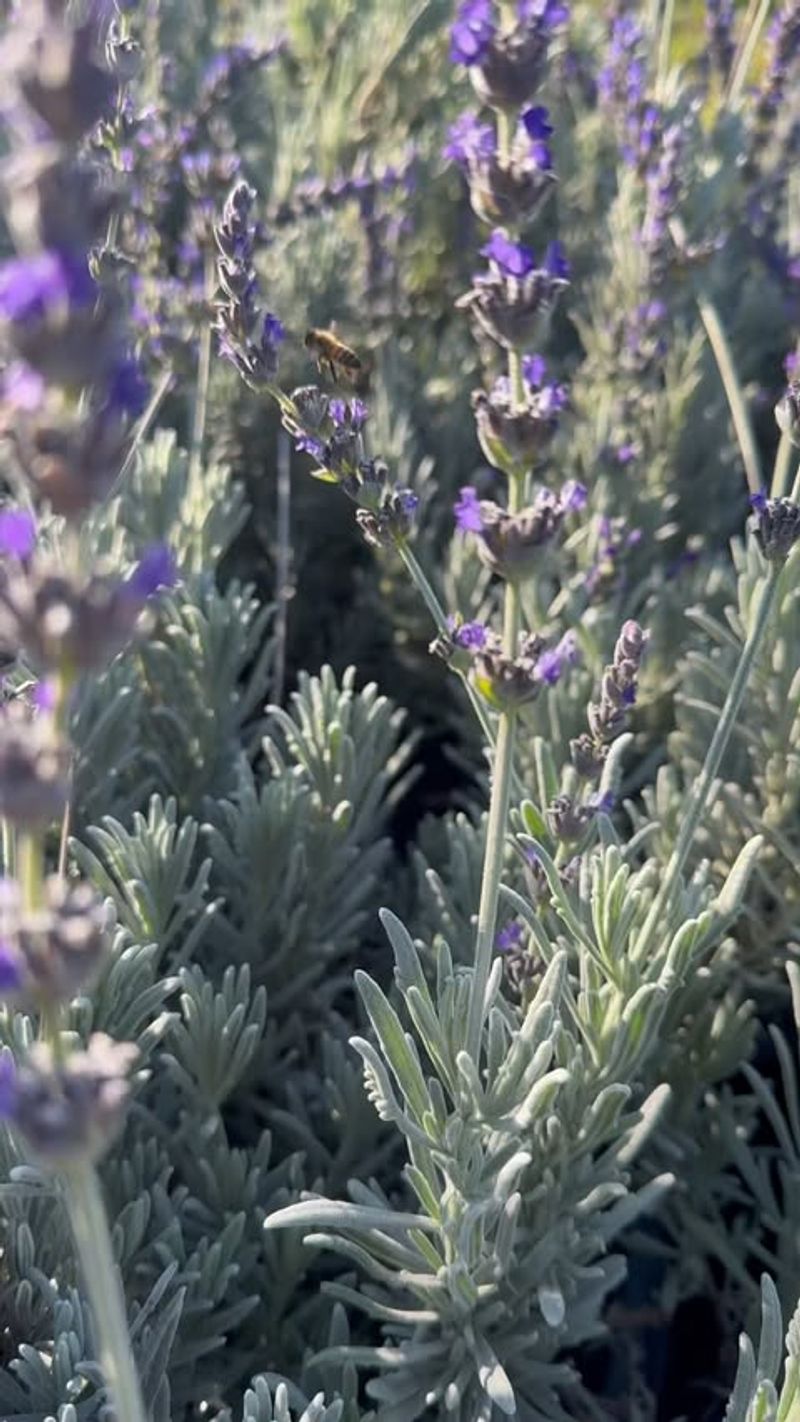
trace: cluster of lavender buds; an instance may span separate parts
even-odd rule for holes
[[[559,295],[568,283],[569,267],[558,241],[551,242],[539,263],[531,247],[512,239],[504,228],[497,228],[481,251],[488,261],[488,269],[473,278],[473,286],[456,303],[469,311],[478,326],[488,337],[506,350],[519,351],[536,344]]]
[[[290,197],[272,208],[268,216],[268,225],[272,230],[300,220],[322,216],[351,202],[356,203],[362,214],[373,208],[380,194],[390,194],[398,190],[408,192],[413,183],[417,157],[416,148],[410,147],[399,163],[372,168],[366,159],[347,175],[339,175],[327,182],[320,178],[306,179],[294,188]]]
[[[736,49],[734,34],[735,14],[733,0],[706,0],[705,9],[705,18],[707,49],[707,61],[710,71],[718,75],[720,82],[725,83],[730,76]]]
[[[788,497],[768,498],[765,493],[759,492],[751,497],[752,516],[751,525],[754,536],[764,556],[770,562],[781,566],[785,562],[793,548],[800,540],[800,506]]]
[[[283,325],[272,313],[261,308],[258,299],[258,280],[252,264],[257,231],[250,217],[256,194],[245,182],[236,184],[226,201],[221,221],[214,229],[219,254],[217,268],[220,291],[215,302],[216,316],[215,328],[218,334],[220,353],[235,366],[244,380],[255,390],[271,389],[277,374],[279,349],[285,337]]]
[[[500,636],[485,624],[478,622],[465,622],[454,613],[448,620],[448,635],[438,637],[431,645],[431,650],[459,670],[469,671],[472,683],[489,705],[500,711],[516,711],[535,700],[545,686],[554,686],[569,668],[578,664],[580,655],[575,634],[568,630],[555,645],[550,646],[545,638],[533,632],[519,635],[513,655],[507,651]]]
[[[568,8],[559,0],[520,0],[508,9],[511,17],[500,15],[494,0],[461,0],[451,32],[451,60],[467,68],[477,95],[483,102],[500,111],[511,111],[525,104],[540,85],[545,74],[553,40],[568,20]]]
[[[456,525],[463,532],[475,535],[477,550],[482,562],[494,573],[510,582],[525,580],[535,572],[540,559],[540,549],[554,540],[568,514],[584,509],[587,499],[585,486],[570,480],[558,496],[548,489],[539,490],[532,504],[513,514],[506,511],[493,501],[479,499],[474,487],[466,486],[461,489],[459,500],[455,505]]]
[[[76,149],[112,98],[113,85],[97,46],[96,26],[90,19],[73,30],[55,7],[33,2],[20,17],[3,55],[3,73],[17,106],[18,126],[14,155],[6,161],[2,177],[8,224],[21,255],[0,266],[0,307],[6,363],[0,390],[0,427],[31,487],[59,513],[75,519],[107,491],[116,475],[125,446],[127,419],[142,410],[147,393],[122,337],[120,304],[113,292],[98,288],[90,275],[89,254],[101,241],[112,212],[120,206],[121,193],[91,165],[80,160]]]
[[[472,392],[472,407],[475,414],[479,442],[489,464],[512,476],[535,466],[542,457],[558,427],[559,414],[567,407],[568,398],[566,388],[559,383],[546,380],[546,363],[540,355],[528,355],[522,360],[522,400],[512,398],[511,383],[507,375],[498,377],[488,394],[483,389]]]
[[[469,181],[471,204],[477,216],[489,224],[515,223],[522,217],[529,221],[535,217],[550,193],[555,177],[549,140],[553,132],[547,109],[542,106],[532,105],[523,110],[506,162],[500,161],[496,134],[491,124],[483,122],[472,112],[463,113],[450,130],[448,142],[443,151],[445,157],[458,163],[466,171]]]
[[[316,385],[299,387],[288,398],[275,387],[280,346],[286,335],[280,319],[258,305],[258,280],[252,265],[257,233],[251,214],[255,193],[246,183],[238,183],[230,193],[215,233],[219,253],[217,267],[220,290],[215,303],[219,350],[253,390],[270,393],[280,404],[283,425],[292,437],[297,452],[312,456],[315,477],[338,486],[357,506],[356,519],[368,544],[380,547],[402,544],[410,531],[419,498],[412,490],[395,485],[385,461],[367,456],[363,435],[369,412],[362,399],[328,395]]]
[[[367,405],[358,398],[331,397],[314,385],[296,389],[284,406],[283,424],[293,438],[297,452],[310,455],[314,462],[313,475],[325,482],[334,483],[357,505],[356,519],[367,542],[376,548],[402,544],[410,532],[419,500],[411,489],[394,484],[384,460],[366,457],[363,434],[368,417]]]
[[[39,503],[67,521],[64,567],[40,550],[35,516],[6,506],[0,517],[0,644],[5,664],[14,661],[43,677],[32,705],[20,696],[0,711],[0,814],[12,852],[3,869],[18,862],[21,878],[0,880],[0,995],[39,1014],[44,1039],[15,1071],[3,1062],[3,1113],[19,1129],[38,1158],[56,1166],[66,1158],[95,1159],[115,1132],[128,1089],[125,1078],[135,1049],[95,1036],[85,1049],[65,1047],[60,1021],[72,998],[92,985],[108,949],[104,910],[90,887],[66,876],[65,854],[57,875],[45,876],[47,831],[60,819],[65,853],[72,758],[67,729],[72,690],[79,675],[103,668],[132,636],[151,592],[175,579],[171,557],[163,547],[150,550],[133,573],[123,579],[114,568],[85,569],[79,562],[76,525],[115,483],[127,448],[129,419],[142,410],[147,390],[125,344],[120,292],[99,287],[91,274],[91,257],[125,198],[121,187],[82,153],[82,143],[110,109],[117,87],[104,53],[105,22],[95,6],[75,25],[57,0],[32,0],[20,14],[2,58],[4,78],[12,100],[11,155],[2,174],[8,227],[20,254],[0,265],[0,337],[6,362],[1,386],[2,426],[29,503]]]
[[[636,16],[624,9],[611,17],[608,51],[605,64],[598,75],[598,95],[603,108],[610,118],[623,161],[642,175],[650,162],[660,135],[663,121],[660,107],[647,97],[647,42],[642,25]]]
[[[607,758],[610,746],[624,730],[628,715],[636,700],[638,675],[649,635],[632,619],[624,623],[615,646],[612,663],[604,669],[599,700],[589,704],[587,715],[589,730],[570,742],[572,764],[582,779],[594,781],[601,772]]]
[[[769,140],[776,120],[782,110],[788,88],[796,78],[797,62],[800,57],[800,12],[793,0],[789,0],[778,11],[772,21],[767,35],[768,55],[765,72],[759,87],[753,113],[749,156],[751,160]]]

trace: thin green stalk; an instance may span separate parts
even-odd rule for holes
[[[150,428],[161,405],[173,382],[174,374],[170,369],[163,372],[148,405],[138,421],[131,443],[114,481],[104,501],[109,502],[117,492],[132,464],[136,454]]]
[[[669,918],[673,905],[673,898],[678,887],[695,834],[701,822],[721,761],[737,719],[754,663],[762,642],[772,608],[780,572],[780,566],[770,564],[765,578],[760,587],[760,594],[752,626],[746,639],[698,780],[695,784],[682,820],[680,832],[659,888],[638,939],[636,951],[643,951],[651,934]]]
[[[277,459],[276,518],[276,607],[275,630],[275,661],[273,681],[273,698],[279,706],[283,701],[286,665],[289,603],[292,595],[291,578],[292,551],[291,544],[291,468],[290,445],[286,430],[280,429],[278,436]]]
[[[742,93],[761,34],[772,4],[772,0],[762,0],[752,19],[749,28],[745,26],[744,37],[739,56],[735,59],[727,100],[729,106],[734,108]]]
[[[701,294],[697,298],[697,306],[715,357],[728,402],[751,494],[759,493],[762,486],[762,479],[759,455],[751,424],[749,411],[737,374],[735,364],[719,314],[711,301]]]
[[[44,875],[44,845],[42,836],[36,833],[26,832],[18,835],[18,874],[23,904],[26,910],[37,909],[41,904]]]
[[[449,637],[450,633],[446,615],[424,571],[406,542],[402,539],[396,545],[400,556],[415,586],[422,597],[432,617],[438,633],[443,637]],[[490,746],[495,747],[495,737],[493,729],[480,698],[466,676],[459,672],[462,681],[473,709]]]
[[[84,1285],[91,1307],[100,1363],[119,1422],[148,1422],[139,1379],[134,1361],[123,1293],[118,1269],[113,1253],[107,1215],[95,1169],[90,1163],[81,1162],[64,1171],[65,1200],[81,1265]]]
[[[665,94],[666,81],[669,74],[674,20],[675,0],[666,0],[660,22],[657,55],[656,97],[663,102]]]
[[[476,938],[474,971],[470,991],[466,1044],[466,1050],[474,1062],[479,1062],[486,993],[494,952],[496,924],[512,789],[516,711],[507,708],[500,714],[493,770]],[[508,582],[505,588],[503,624],[503,652],[510,657],[516,656],[520,616],[520,593],[518,585]],[[519,477],[509,480],[509,513],[517,513],[522,505],[524,482]],[[509,361],[512,395],[516,402],[519,385],[519,357],[514,355]]]
[[[788,482],[792,459],[793,442],[785,431],[781,436],[776,454],[769,496],[776,499],[784,496]]]
[[[212,349],[212,327],[210,319],[204,319],[200,335],[197,376],[189,455],[188,478],[190,487],[198,476],[201,465],[207,418]],[[213,252],[209,244],[205,259],[205,292],[206,302],[210,303],[214,293],[215,275],[215,264]]]

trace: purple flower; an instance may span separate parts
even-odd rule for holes
[[[267,349],[273,349],[279,347],[284,341],[286,337],[285,327],[279,318],[270,312],[266,312],[264,317],[262,335],[262,348]]]
[[[565,280],[569,278],[570,268],[560,241],[554,240],[548,244],[544,259],[544,268],[551,277]]]
[[[412,490],[406,487],[398,487],[395,491],[396,496],[400,503],[403,513],[410,518],[414,515],[419,506],[419,496]]]
[[[500,952],[509,952],[519,945],[522,939],[524,931],[523,926],[518,920],[511,920],[496,934],[495,947]]]
[[[0,553],[20,559],[28,558],[34,549],[36,541],[36,525],[33,516],[18,509],[6,509],[0,513]]]
[[[355,398],[350,401],[350,425],[354,432],[360,432],[363,428],[368,418],[368,408],[366,404],[358,398]]]
[[[4,940],[0,940],[0,995],[17,992],[22,985],[24,978],[23,963],[19,954],[14,948],[12,944]]]
[[[312,435],[306,433],[302,433],[296,437],[295,446],[296,451],[300,453],[307,453],[321,464],[325,464],[326,448],[324,442]]]
[[[588,493],[586,487],[576,480],[568,480],[563,487],[560,500],[562,509],[566,512],[576,512],[585,508],[588,500]]]
[[[495,34],[495,24],[492,0],[463,0],[458,8],[451,30],[450,58],[453,63],[469,66],[481,63]]]
[[[10,1120],[15,1116],[18,1096],[17,1089],[17,1077],[14,1059],[9,1049],[4,1047],[0,1052],[0,1119]]]
[[[347,421],[348,408],[345,400],[338,398],[329,400],[327,409],[329,417],[336,428],[344,426]]]
[[[32,257],[11,260],[0,266],[0,313],[13,323],[23,323],[44,320],[52,310],[69,304],[86,305],[98,292],[85,263],[67,254],[54,251],[45,251]]]
[[[442,157],[466,166],[472,163],[491,160],[496,151],[496,136],[492,125],[480,121],[474,112],[465,112],[448,128],[448,141],[442,151]]]
[[[132,357],[125,357],[117,364],[110,377],[107,392],[107,405],[113,411],[129,415],[134,418],[141,414],[146,406],[149,395],[149,386],[137,362]]]
[[[626,465],[635,459],[637,454],[637,448],[635,444],[631,442],[626,442],[616,448],[614,452],[617,462],[623,465]]]
[[[749,502],[754,511],[761,513],[766,509],[768,500],[765,490],[761,490],[750,496]]]
[[[460,489],[460,497],[454,506],[454,510],[457,528],[463,532],[480,533],[483,527],[483,523],[477,491],[473,486],[465,486]]]
[[[487,639],[487,629],[485,625],[479,622],[473,622],[459,623],[456,617],[452,615],[448,618],[448,625],[453,641],[457,646],[469,650],[480,650],[485,646]]]
[[[36,710],[44,712],[49,712],[55,709],[57,697],[57,690],[55,681],[51,679],[45,679],[37,682],[31,693],[31,701]]]
[[[137,598],[144,600],[163,587],[173,587],[177,580],[177,570],[174,555],[165,544],[156,544],[145,551],[139,563],[127,581],[127,586]]]
[[[547,366],[544,357],[538,354],[525,355],[522,360],[522,370],[524,379],[530,388],[539,388],[543,384]]]
[[[534,253],[529,247],[513,241],[503,229],[496,229],[480,252],[496,265],[505,276],[523,278],[533,271],[536,265]],[[560,275],[556,271],[552,275]]]
[[[521,119],[523,127],[531,141],[531,154],[537,166],[549,172],[552,168],[552,156],[548,140],[553,132],[553,128],[549,121],[549,112],[546,107],[539,105],[528,107],[522,114]]]
[[[525,109],[521,116],[521,121],[526,131],[532,139],[546,141],[553,134],[553,127],[549,121],[549,110],[543,105],[534,105]]]
[[[580,656],[574,632],[569,631],[562,637],[557,645],[540,653],[536,662],[535,673],[536,679],[548,685],[555,685],[560,679],[566,667],[576,665]]]
[[[533,24],[546,29],[554,29],[567,23],[570,14],[569,7],[560,0],[518,0],[517,11],[518,19],[521,25]]]

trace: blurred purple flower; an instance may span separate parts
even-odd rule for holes
[[[156,544],[146,550],[127,582],[127,586],[133,595],[144,600],[163,587],[169,588],[174,586],[177,581],[177,569],[174,554],[166,544]]]
[[[465,486],[460,489],[460,497],[454,506],[454,510],[457,528],[464,533],[470,532],[478,533],[484,528],[480,508],[480,502],[476,489],[472,486]]]
[[[465,112],[448,128],[448,140],[442,151],[442,156],[446,159],[465,165],[483,160],[488,161],[493,157],[496,151],[496,135],[492,124],[480,121],[474,112]]]
[[[496,229],[485,246],[481,249],[481,253],[496,265],[504,275],[522,279],[535,269],[536,263],[533,251],[523,244],[513,241],[503,229]]]
[[[21,559],[28,558],[33,551],[36,541],[36,524],[32,515],[22,510],[6,509],[0,513],[0,554]]]
[[[46,395],[46,385],[42,376],[25,362],[19,361],[11,364],[5,371],[2,378],[2,397],[15,409],[28,413],[33,413],[40,409]]]
[[[500,952],[509,952],[520,944],[524,932],[523,925],[517,920],[512,919],[499,930],[495,938],[495,947]]]
[[[480,63],[486,53],[495,33],[495,24],[493,0],[462,0],[458,7],[451,31],[450,57],[452,62],[468,66]]]
[[[13,323],[45,320],[53,310],[70,305],[87,305],[97,294],[97,288],[91,277],[85,262],[65,253],[50,250],[25,258],[12,259],[0,266],[0,313]]]

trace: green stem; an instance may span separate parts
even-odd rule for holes
[[[698,295],[697,304],[718,368],[729,406],[744,466],[750,493],[755,494],[761,490],[762,480],[759,455],[746,400],[739,381],[733,357],[722,322],[715,306],[704,295]]]
[[[84,1285],[91,1307],[100,1365],[104,1374],[119,1422],[148,1422],[139,1379],[134,1362],[123,1293],[118,1268],[114,1258],[107,1215],[95,1169],[91,1164],[80,1162],[64,1172],[65,1200],[82,1269]]]
[[[498,906],[509,817],[513,772],[516,710],[507,709],[500,713],[493,770],[476,938],[474,971],[470,987],[466,1050],[474,1062],[479,1062],[487,986],[493,958]],[[509,657],[516,657],[520,618],[520,590],[517,584],[508,581],[505,587],[503,622],[503,653]],[[524,480],[512,477],[509,481],[508,509],[513,515],[519,511],[524,497]],[[512,398],[516,402],[521,373],[519,358],[515,353],[508,359]]]
[[[44,845],[42,835],[30,832],[25,832],[18,835],[18,874],[24,909],[31,910],[38,908],[41,902],[44,873]]]
[[[770,563],[765,579],[760,586],[754,620],[747,636],[698,780],[695,784],[682,820],[680,832],[659,888],[638,939],[636,952],[643,950],[651,934],[670,917],[674,897],[697,829],[705,811],[708,798],[739,713],[747,686],[769,620],[779,579],[780,567]]]
[[[190,487],[199,474],[206,428],[212,352],[212,327],[210,319],[204,319],[200,336],[197,377],[190,447],[188,476]],[[205,301],[210,304],[214,293],[215,265],[213,252],[209,245],[205,259]]]
[[[414,584],[430,612],[438,633],[443,637],[449,638],[450,634],[446,615],[422,567],[405,541],[401,540],[396,543],[397,550]],[[458,674],[465,688],[469,700],[489,745],[494,748],[495,744],[495,734],[481,699],[465,674],[459,671]]]

